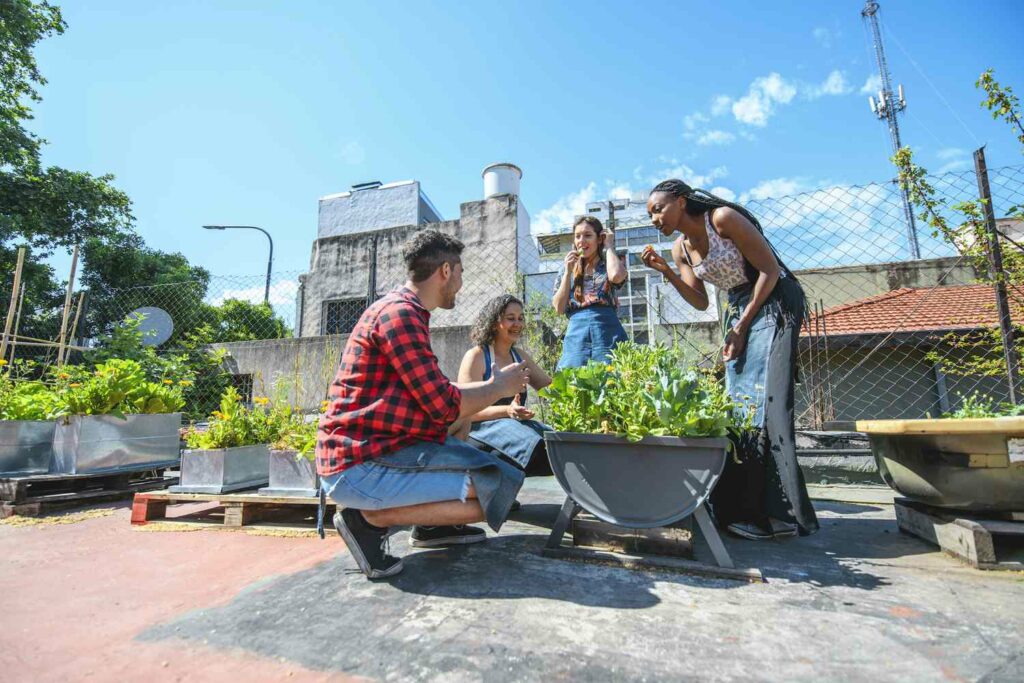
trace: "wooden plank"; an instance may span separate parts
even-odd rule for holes
[[[558,559],[579,561],[618,566],[631,569],[657,569],[674,571],[713,578],[722,578],[753,583],[764,583],[764,577],[760,570],[755,568],[727,568],[675,557],[653,556],[643,556],[581,548],[561,547],[557,548],[545,547],[541,553],[545,556]]]
[[[614,525],[599,520],[588,513],[581,513],[573,520],[572,527],[573,542],[575,546],[586,546],[634,554],[653,554],[689,558],[693,558],[693,542],[692,521],[688,518],[672,526],[646,529],[632,529]]]
[[[133,500],[131,518],[131,524],[135,525],[140,524],[144,524],[149,521],[166,518],[167,501],[161,500],[153,500],[149,495],[143,494],[136,494]]]
[[[1024,436],[1024,417],[1009,417],[962,419],[877,420],[862,420],[857,422],[857,431],[881,435],[918,434],[1005,434],[1009,436]]]
[[[975,567],[981,564],[994,564],[996,559],[991,537],[981,526],[962,519],[955,519],[929,512],[906,500],[897,500],[895,506],[897,524],[901,530],[937,545],[942,551],[960,558]]]
[[[139,492],[166,485],[175,481],[161,478],[135,482],[125,488],[114,490],[96,490],[59,493],[30,497],[20,502],[5,502],[0,505],[0,517],[7,517],[15,515],[28,516],[37,516],[57,511],[105,502],[117,501],[132,497]]]
[[[318,505],[318,499],[314,497],[267,496],[256,493],[228,493],[224,494],[204,493],[171,492],[167,491],[150,494],[153,499],[162,499],[171,502],[204,501],[227,503],[238,503],[249,502],[269,504],[306,505]]]

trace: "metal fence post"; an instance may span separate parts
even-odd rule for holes
[[[1018,357],[1014,342],[1014,331],[1011,318],[1003,269],[1001,249],[998,236],[986,162],[983,146],[974,152],[975,168],[980,196],[983,202],[988,243],[989,267],[995,294],[1000,326],[1000,332],[1006,366],[1010,402],[1017,404],[1016,391],[1018,383]]]

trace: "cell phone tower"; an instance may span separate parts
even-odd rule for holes
[[[902,146],[897,115],[906,108],[903,86],[899,85],[896,93],[893,92],[890,75],[887,64],[878,15],[880,4],[874,0],[867,0],[861,15],[869,25],[872,33],[881,86],[877,94],[877,103],[874,96],[869,96],[869,106],[876,117],[886,123],[890,136],[894,156]],[[906,191],[901,186],[901,195],[907,228],[908,243],[913,260],[920,260],[920,250],[917,237],[915,217]]]

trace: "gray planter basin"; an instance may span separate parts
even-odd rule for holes
[[[704,502],[717,482],[725,464],[728,440],[724,438],[647,437],[635,443],[616,436],[559,432],[546,432],[544,436],[550,463],[556,479],[570,498],[596,517],[611,524],[631,528],[651,528],[669,525],[694,513]]]
[[[318,489],[318,479],[315,460],[304,457],[297,457],[296,451],[289,451],[271,450],[269,457],[269,485],[259,490],[260,495],[277,496],[306,497],[315,497]]]
[[[170,488],[170,492],[193,493],[210,493],[217,494],[258,487],[267,484],[269,479],[269,446],[259,445],[213,450],[194,450],[186,451],[182,454],[180,484]]]
[[[71,416],[58,420],[54,431],[51,473],[74,474],[144,470],[177,465],[180,455],[179,430],[181,423],[181,413],[130,415],[125,419],[109,415]]]
[[[52,421],[6,421],[0,421],[0,476],[17,476],[49,473],[53,453],[53,440],[56,423]]]
[[[889,486],[907,498],[929,505],[975,512],[1010,512],[1024,510],[1024,417],[1004,417],[983,419],[942,419],[858,421],[857,430],[867,433],[882,477]]]

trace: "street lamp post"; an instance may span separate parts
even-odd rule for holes
[[[231,225],[203,225],[203,229],[214,230],[241,229],[248,229],[260,231],[266,236],[269,242],[269,254],[265,286],[264,303],[269,305],[269,291],[272,273],[273,251],[273,241],[271,235],[265,230],[259,227],[253,226]]]

